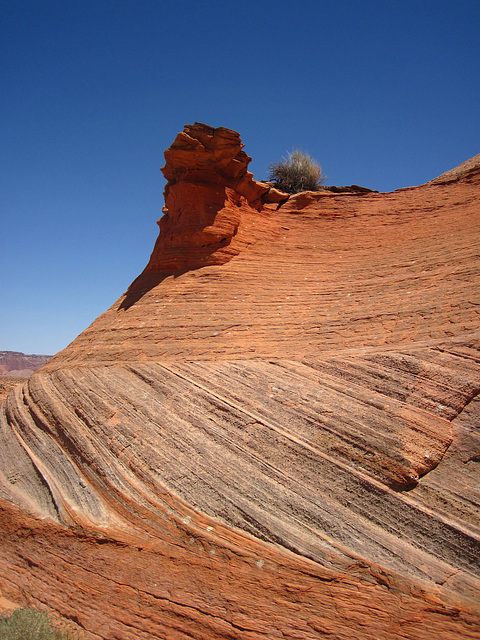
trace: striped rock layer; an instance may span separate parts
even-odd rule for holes
[[[80,625],[90,639],[235,639],[306,638],[365,639],[480,638],[480,294],[480,157],[425,185],[382,194],[357,190],[308,192],[289,197],[252,178],[238,133],[197,124],[186,127],[166,153],[166,205],[154,251],[146,268],[124,295],[63,351],[9,395],[0,409],[0,590],[4,596],[52,609]]]

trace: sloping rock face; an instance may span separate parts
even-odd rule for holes
[[[117,303],[3,403],[0,419],[0,517],[3,539],[0,548],[0,589],[5,597],[45,604],[84,627],[88,638],[249,638],[403,638],[480,638],[480,364],[479,299],[480,164],[473,162],[455,178],[385,194],[362,192],[309,192],[286,198],[253,181],[237,133],[196,124],[186,128],[166,153],[166,216],[160,220],[160,234],[148,266]]]

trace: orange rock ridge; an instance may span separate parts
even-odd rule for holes
[[[185,128],[165,154],[165,215],[159,220],[160,234],[147,267],[118,302],[22,386],[13,390],[0,409],[0,593],[8,599],[47,607],[78,623],[91,639],[183,638],[353,638],[365,639],[480,638],[480,488],[477,471],[480,458],[479,205],[480,157],[424,185],[385,194],[357,190],[308,192],[289,197],[253,179],[237,132],[195,124]]]

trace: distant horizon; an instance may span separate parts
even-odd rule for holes
[[[388,3],[372,0],[359,4],[353,0],[291,2],[267,0],[262,6],[247,0],[233,9],[226,3],[201,4],[187,0],[175,4],[128,0],[85,0],[81,3],[18,0],[2,3],[0,47],[4,62],[1,109],[2,239],[0,261],[2,277],[1,348],[26,353],[58,353],[118,299],[145,266],[159,231],[156,222],[162,214],[164,179],[159,170],[164,164],[163,153],[186,124],[197,121],[238,131],[252,161],[249,168],[256,180],[266,179],[268,166],[298,147],[321,165],[328,185],[360,185],[384,193],[424,184],[480,153],[480,38],[480,3],[473,0]]]
[[[26,353],[22,351],[15,350],[9,349],[0,349],[0,355],[7,353],[20,354],[18,355],[29,356],[51,357],[52,357],[56,354],[42,353]]]

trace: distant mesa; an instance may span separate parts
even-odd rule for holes
[[[0,351],[0,376],[5,376],[23,378],[27,378],[35,371],[42,367],[52,357],[48,355],[41,355],[25,354],[21,352],[7,351]]]
[[[196,123],[185,127],[165,154],[165,207],[158,238],[145,270],[119,299],[71,343],[10,393],[0,408],[0,593],[9,600],[50,608],[81,625],[88,640],[186,639],[245,640],[335,638],[425,640],[480,639],[480,252],[480,157],[428,184],[388,193],[372,192],[356,186],[301,193],[289,197],[253,179],[238,132]]]
[[[41,355],[25,354],[21,352],[5,351],[0,351],[0,404],[8,394],[23,380],[27,378],[49,361],[51,356]]]

